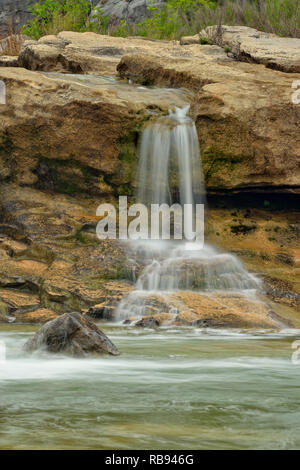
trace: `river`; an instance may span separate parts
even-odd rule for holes
[[[292,362],[292,342],[300,338],[300,330],[260,331],[219,330],[176,327],[144,329],[116,324],[99,324],[120,350],[122,356],[112,357],[75,359],[38,352],[30,356],[22,353],[22,346],[37,328],[31,325],[0,325],[0,341],[6,345],[6,360],[0,361],[0,384],[1,402],[0,415],[1,449],[232,449],[300,449],[300,365]]]

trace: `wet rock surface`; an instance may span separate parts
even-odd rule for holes
[[[209,62],[200,58],[178,61],[170,57],[162,59],[154,56],[140,54],[124,56],[117,68],[122,76],[144,84],[165,86],[186,87],[194,91],[195,95],[191,113],[195,119],[200,143],[205,181],[208,192],[218,194],[230,191],[253,193],[268,190],[280,193],[300,193],[300,175],[299,170],[300,140],[298,129],[298,124],[300,117],[300,107],[292,103],[292,81],[300,78],[300,74],[285,73],[269,69],[259,64],[237,62],[213,61]],[[201,46],[191,45],[186,48],[209,48],[218,46]]]
[[[38,350],[45,350],[52,353],[63,353],[77,357],[83,357],[87,355],[119,355],[119,352],[112,342],[107,337],[97,326],[87,319],[76,313],[67,313],[51,321],[42,326],[33,337],[24,346],[25,351],[30,352]]]
[[[298,129],[300,107],[292,103],[292,83],[300,77],[298,73],[281,73],[276,70],[270,70],[272,61],[281,60],[291,65],[292,69],[278,65],[279,70],[298,72],[299,53],[298,39],[291,39],[291,45],[287,47],[285,41],[289,42],[289,38],[282,38],[247,28],[222,26],[220,39],[215,39],[218,31],[214,25],[200,34],[208,34],[216,44],[212,45],[202,45],[194,41],[182,42],[153,41],[139,38],[120,38],[87,33],[62,32],[55,36],[46,36],[37,41],[25,42],[18,61],[21,66],[33,70],[54,71],[58,72],[115,74],[117,69],[121,76],[142,84],[188,88],[195,93],[192,114],[196,121],[202,154],[206,183],[208,190],[218,192],[231,189],[253,191],[268,187],[282,193],[287,192],[299,193],[300,179],[298,164],[300,143]],[[242,37],[256,44],[257,49],[267,41],[271,41],[265,53],[270,63],[266,69],[263,58],[255,57],[246,64],[228,56],[224,49],[231,42],[238,45]],[[36,171],[46,175],[48,170],[42,165]],[[96,155],[99,151],[86,145],[88,152]],[[119,114],[126,119],[120,102]],[[79,107],[73,103],[71,115]],[[74,82],[71,94],[76,94]],[[87,153],[82,145],[81,154]],[[61,90],[59,94],[63,97],[65,93]]]
[[[43,192],[32,188],[22,188],[12,185],[2,185],[1,204],[2,224],[0,224],[0,298],[4,305],[8,316],[2,318],[2,321],[8,321],[10,316],[17,322],[43,322],[67,311],[84,312],[94,305],[101,303],[110,308],[115,307],[122,295],[131,288],[132,268],[121,245],[109,240],[100,241],[96,236],[94,222],[88,231],[80,231],[94,216],[97,204],[93,207],[90,200],[76,200],[71,197]],[[7,217],[7,223],[3,222]]]
[[[104,77],[79,77],[52,74],[47,75],[18,68],[0,68],[0,79],[6,83],[6,104],[1,105],[0,140],[0,181],[14,180],[18,185],[29,186],[42,190],[70,195],[87,195],[105,199],[113,199],[118,193],[120,187],[130,185],[128,193],[132,194],[136,162],[136,152],[139,129],[156,112],[167,112],[169,104],[169,95],[152,92],[147,93],[137,87],[119,83],[116,79]],[[174,104],[181,106],[189,96],[183,92],[172,93]],[[64,231],[68,228],[61,224],[61,230]]]
[[[100,241],[94,236],[95,226],[80,236],[82,227],[89,221],[94,209],[85,200],[58,194],[54,195],[30,188],[19,189],[16,185],[3,185],[1,194],[2,220],[0,227],[0,281],[1,321],[8,322],[42,323],[68,312],[75,311],[80,312],[97,321],[111,321],[116,319],[118,303],[127,295],[136,295],[133,291],[133,271],[137,276],[143,267],[142,260],[135,266],[126,247],[115,241]],[[165,324],[215,326],[276,328],[295,320],[299,309],[299,246],[299,239],[294,229],[297,212],[252,211],[247,220],[254,218],[257,224],[256,230],[244,234],[231,232],[230,227],[234,220],[241,220],[244,212],[221,209],[211,209],[207,235],[212,243],[229,250],[234,246],[235,252],[252,272],[265,273],[263,288],[273,304],[266,308],[240,297],[219,297],[216,292],[211,298],[191,292],[182,292],[169,298],[150,295],[145,303],[144,316],[148,317],[140,323],[146,326],[152,318],[161,325]],[[282,324],[270,316],[273,311],[277,312],[277,306],[291,309],[283,313]],[[141,320],[131,312],[130,324]],[[279,257],[283,252],[283,243],[285,247],[286,258]]]
[[[160,324],[159,320],[157,318],[153,317],[145,317],[135,323],[135,326],[138,327],[154,328],[159,326]]]
[[[131,323],[139,327],[154,327],[171,324],[181,326],[195,326],[205,328],[259,328],[274,329],[294,326],[292,322],[284,319],[277,315],[268,304],[260,301],[253,296],[249,296],[236,292],[218,292],[218,291],[206,293],[179,291],[173,294],[169,293],[145,294],[144,303],[144,312],[141,318],[130,317],[124,320],[126,324]],[[152,308],[155,299],[155,312]]]
[[[5,81],[7,89],[7,105],[1,107],[0,141],[0,321],[41,322],[75,311],[97,320],[114,320],[119,301],[133,289],[133,281],[143,267],[143,262],[133,263],[128,251],[116,241],[99,241],[96,237],[96,209],[100,202],[115,202],[118,194],[133,194],[135,189],[136,152],[140,131],[153,114],[167,114],[171,95],[147,95],[135,85],[129,86],[122,92],[108,83],[100,85],[92,75],[82,81],[71,75],[49,74],[17,68],[1,67],[0,79]],[[247,193],[250,206],[258,191],[281,194],[284,201],[287,194],[299,195],[299,107],[291,104],[291,83],[300,75],[272,70],[261,64],[236,62],[219,45],[201,45],[192,40],[185,45],[132,38],[114,38],[86,33],[63,33],[24,45],[23,65],[33,69],[96,73],[116,72],[116,64],[122,77],[144,84],[186,88],[194,92],[191,114],[196,120],[201,147],[205,179],[209,195],[214,194],[221,200],[224,194],[232,194],[238,207],[241,195]],[[283,318],[298,318],[300,288],[299,279],[299,212],[288,207],[278,212],[267,194],[265,208],[260,211],[223,208],[210,211],[207,223],[207,240],[241,257],[251,271],[269,276],[275,281],[266,280],[266,293],[276,305],[290,308]],[[185,325],[252,327],[259,326],[280,327],[280,322],[271,314],[274,304],[256,316],[256,306],[238,298],[235,305],[227,298],[192,297],[188,295],[168,302],[154,299],[147,303],[146,319],[142,324],[170,323]],[[179,95],[173,103],[181,107],[183,95]],[[287,279],[288,284],[275,284]],[[133,323],[142,318],[130,318]]]

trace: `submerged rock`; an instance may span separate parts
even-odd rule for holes
[[[119,355],[119,351],[103,332],[94,324],[79,314],[77,313],[65,313],[65,314],[43,325],[30,340],[28,340],[24,347],[25,351],[30,352],[40,349],[44,349],[50,352],[56,353],[60,352],[79,357],[89,354],[104,355],[102,354]]]
[[[157,327],[160,325],[159,320],[154,317],[144,317],[135,324],[135,326],[140,327],[151,327],[149,328]]]
[[[268,304],[261,300],[250,295],[246,295],[241,292],[226,291],[205,292],[178,291],[172,293],[157,295],[157,313],[148,313],[148,307],[152,296],[145,291],[143,306],[139,301],[139,312],[133,312],[142,314],[142,318],[132,316],[125,320],[124,324],[133,324],[139,327],[152,327],[172,324],[179,326],[192,326],[204,328],[208,327],[213,328],[254,328],[275,329],[289,327],[293,327],[293,323],[287,319],[283,318],[276,314]],[[159,309],[159,298],[161,307]],[[166,302],[169,304],[166,309]]]

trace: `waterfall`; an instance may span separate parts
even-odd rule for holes
[[[178,179],[180,205],[204,202],[204,195],[205,191],[202,173],[200,151],[195,123],[187,114],[189,106],[182,109],[175,108],[175,112],[170,112],[168,116],[161,117],[145,129],[142,135],[140,148],[138,182],[138,200],[144,204],[159,203],[171,204],[175,201],[172,191],[175,181],[170,184],[170,176]]]
[[[215,248],[209,245],[198,246],[197,242],[191,242],[184,240],[145,240],[135,241],[132,249],[136,258],[142,261],[144,267],[138,277],[134,291],[123,298],[118,307],[117,314],[119,318],[125,318],[129,316],[142,316],[146,314],[148,309],[147,300],[150,294],[164,295],[167,299],[168,294],[180,290],[190,290],[202,292],[225,291],[253,292],[259,285],[259,281],[245,269],[240,261],[233,255],[226,253],[221,253]],[[189,106],[182,109],[177,108],[167,116],[160,117],[145,128],[142,134],[139,155],[138,184],[137,200],[145,205],[180,202],[181,206],[188,204],[205,203],[205,187],[202,173],[201,156],[195,123],[187,114],[189,110]]]

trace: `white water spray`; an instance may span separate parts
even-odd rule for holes
[[[182,109],[175,108],[175,112],[170,112],[168,116],[161,117],[145,129],[142,135],[139,159],[138,192],[138,201],[147,204],[155,203],[159,204],[166,203],[170,205],[174,203],[171,185],[179,189],[179,201],[181,205],[205,202],[205,189],[203,181],[199,143],[196,128],[192,119],[187,116],[189,106]],[[170,177],[175,180],[170,182]]]
[[[142,260],[144,267],[141,272],[136,283],[136,289],[122,299],[117,311],[117,317],[122,318],[146,315],[148,310],[147,299],[150,294],[158,294],[168,298],[168,294],[180,290],[192,290],[200,292],[225,291],[253,292],[258,286],[259,282],[254,276],[247,272],[240,261],[233,255],[219,252],[213,247],[208,245],[200,246],[195,242],[179,241],[147,240],[136,242],[133,249],[136,259]],[[175,108],[175,112],[170,112],[168,116],[161,117],[146,127],[142,135],[139,157],[138,188],[138,200],[144,204],[163,203],[172,204],[179,201],[181,205],[201,203],[205,203],[205,188],[201,165],[201,158],[197,132],[195,125],[191,118],[187,116],[189,106],[182,109]]]

